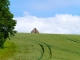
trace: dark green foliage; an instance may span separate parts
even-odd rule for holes
[[[15,30],[12,32],[17,33],[17,31]]]
[[[14,35],[13,31],[16,25],[16,20],[13,19],[14,16],[13,15],[10,11],[9,7],[10,3],[9,0],[0,0],[0,46],[1,48],[8,37],[9,39],[9,34],[12,35]]]
[[[0,32],[0,47],[2,48],[3,47],[4,41],[2,32]]]

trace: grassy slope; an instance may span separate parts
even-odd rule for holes
[[[13,42],[17,47],[15,48],[18,50],[16,50],[14,55],[7,60],[80,60],[80,35],[65,35],[61,34],[63,35],[59,34],[32,34],[18,33],[20,34],[16,34],[16,36],[12,38],[13,39],[9,41]]]
[[[15,44],[14,44],[11,42],[7,40],[5,44],[4,43],[4,48],[2,50],[0,47],[0,60],[6,60],[11,56],[13,55],[15,51],[15,46],[16,48]]]

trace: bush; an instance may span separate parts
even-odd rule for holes
[[[12,32],[17,33],[17,31],[15,30]]]

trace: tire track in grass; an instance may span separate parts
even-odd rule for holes
[[[36,43],[41,46],[43,52],[39,60],[41,60],[44,56],[45,55],[43,55],[45,51],[44,48],[47,47],[49,51],[49,58],[47,60],[51,59],[52,57],[52,53],[50,45],[47,44],[39,41],[35,41],[35,40],[32,42]],[[47,57],[45,57],[45,58],[46,58]]]
[[[49,51],[49,60],[50,58],[51,60],[52,56],[51,46],[45,43],[41,42],[42,44],[46,45]]]
[[[71,41],[76,43],[80,43],[80,40],[75,39],[65,38]]]
[[[41,57],[40,60],[43,58],[44,58],[44,54],[47,52],[46,51],[45,47],[47,47],[49,51],[49,58],[45,59],[48,60],[52,58],[52,54],[51,47],[49,45],[41,43],[37,43],[41,46],[43,52]],[[43,46],[44,46],[44,47],[43,48]],[[44,51],[44,49],[45,49],[45,50]],[[45,58],[46,58],[46,57],[45,56]],[[45,53],[44,53],[44,52],[45,52]]]
[[[41,57],[38,59],[41,60],[42,59],[44,52],[44,48],[42,44],[38,43],[37,43],[42,49]]]
[[[52,58],[52,54],[51,47],[48,45],[47,45],[50,52],[50,60]]]
[[[80,52],[73,51],[68,49],[60,48],[61,47],[50,46],[58,50],[64,51],[72,53],[79,55],[80,55]]]

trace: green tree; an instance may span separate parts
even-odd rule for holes
[[[13,31],[16,25],[16,20],[13,19],[14,15],[10,12],[9,5],[10,7],[10,1],[8,0],[0,0],[0,47],[3,47],[4,44],[7,39],[8,37],[9,39],[9,34],[12,35],[14,35]]]

